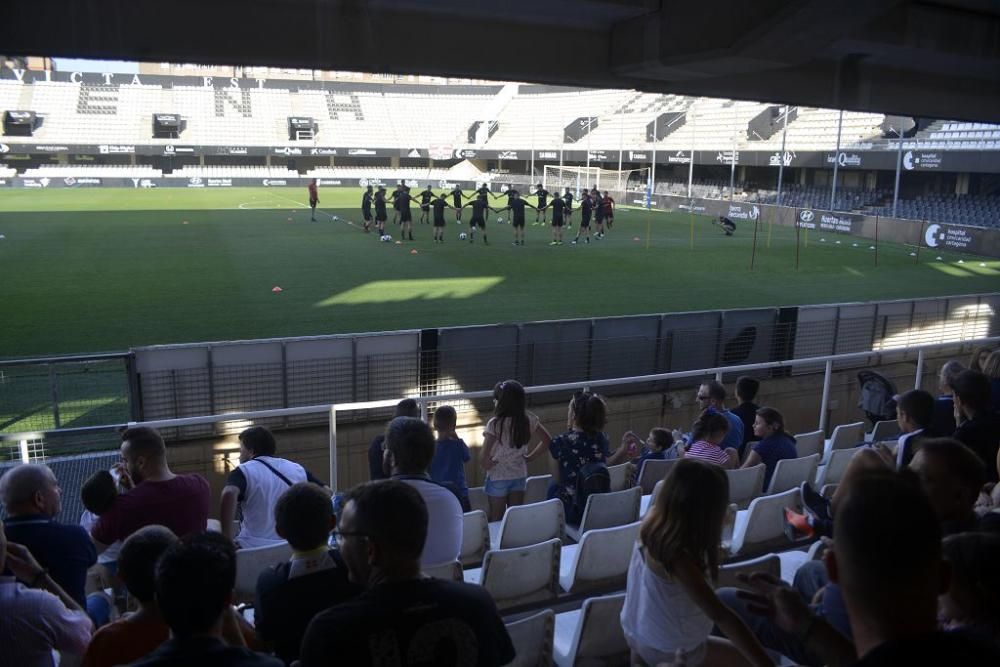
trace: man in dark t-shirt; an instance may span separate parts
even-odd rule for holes
[[[434,193],[429,184],[424,190],[419,193],[420,199],[420,208],[421,210],[420,223],[425,224],[429,222],[429,217],[431,200],[434,198]]]
[[[372,220],[373,188],[370,184],[363,194],[361,205],[364,229],[366,233],[369,232]]]
[[[580,203],[581,223],[575,238],[571,244],[577,244],[581,236],[584,235],[586,243],[590,244],[590,224],[593,211],[593,201],[585,190],[581,196]]]
[[[452,208],[454,208],[456,215],[456,221],[459,225],[461,222],[461,211],[464,194],[461,188],[456,184],[449,194],[451,195],[453,200],[452,204]]]
[[[490,210],[487,199],[480,197],[468,202],[464,207],[472,206],[472,214],[470,220],[470,230],[469,239],[470,243],[474,243],[475,234],[477,227],[481,230],[484,245],[489,245],[486,230],[486,222],[487,212]]]
[[[121,485],[130,489],[116,498],[110,510],[100,516],[90,532],[99,553],[115,542],[126,538],[140,528],[149,525],[164,525],[180,538],[206,530],[210,501],[208,482],[198,474],[176,475],[169,470],[164,441],[156,430],[146,427],[134,427],[126,430],[122,435],[121,453],[124,463],[120,465]]]
[[[444,216],[444,209],[450,208],[444,195],[440,195],[431,201],[430,205],[433,211],[433,216],[434,238],[435,242],[440,243],[444,243],[444,231],[446,224]]]
[[[391,664],[402,666],[418,665],[495,667],[514,660],[515,650],[491,595],[481,587],[463,583],[423,577],[420,572],[420,559],[427,533],[428,517],[426,505],[418,492],[405,482],[389,480],[359,485],[347,495],[338,532],[338,543],[352,581],[366,584],[367,590],[355,599],[336,605],[317,615],[307,628],[301,647],[300,660],[302,667],[326,666],[334,663],[356,666]]]
[[[328,547],[329,534],[336,522],[329,495],[312,483],[299,483],[290,487],[276,502],[274,514],[277,533],[288,541],[293,550],[291,559],[261,573],[256,586],[255,613],[255,628],[257,637],[272,647],[276,655],[288,664],[297,659],[302,638],[311,619],[326,608],[352,598],[362,591],[361,587],[349,582],[347,567],[338,551]]]
[[[746,447],[749,442],[754,439],[753,426],[759,406],[754,402],[759,391],[760,383],[758,379],[748,376],[742,376],[737,379],[735,392],[740,404],[730,412],[740,418],[744,427],[742,440],[739,450],[741,460],[745,460]]]
[[[565,202],[562,198],[556,197],[545,208],[551,208],[553,213],[552,217],[553,239],[550,245],[562,245],[562,239],[564,220],[564,214]],[[545,209],[539,208],[540,211],[544,214]],[[540,195],[539,200],[543,199]]]
[[[534,193],[537,197],[536,218],[536,222],[538,222],[540,218],[543,223],[546,222],[546,214],[545,212],[548,205],[548,200],[549,192],[539,182]]]
[[[512,193],[508,202],[507,207],[495,211],[498,213],[509,210],[512,212],[512,226],[514,230],[514,237],[513,245],[524,245],[525,208],[529,207],[534,209],[535,207],[520,198],[519,192],[513,189],[508,191],[508,194]]]
[[[374,198],[375,214],[375,224],[380,236],[385,233],[385,223],[387,220],[387,208],[386,191],[383,186],[379,186]]]
[[[368,450],[368,461],[371,481],[388,479],[389,473],[384,464],[385,448],[384,444],[385,438],[384,434],[380,434],[373,439]],[[395,407],[394,417],[406,416],[420,418],[420,409],[414,399],[402,399]]]

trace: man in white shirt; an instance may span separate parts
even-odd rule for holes
[[[232,540],[240,547],[249,548],[274,545],[285,541],[277,533],[275,527],[274,509],[280,496],[296,483],[308,481],[322,486],[322,482],[313,477],[299,464],[276,456],[276,442],[272,433],[264,427],[255,426],[245,430],[239,435],[240,447],[240,465],[229,474],[221,496],[220,520],[223,535]],[[239,532],[234,537],[235,529],[234,522],[238,503],[242,508],[242,519]]]
[[[51,579],[46,569],[41,567],[28,550],[21,545],[7,542],[2,525],[0,525],[0,573],[6,566],[15,576],[0,576],[0,662],[5,665],[16,665],[20,667],[51,667],[54,663],[52,651],[82,656],[90,640],[93,625],[81,606]],[[17,580],[28,582],[27,587]]]
[[[393,479],[404,481],[418,491],[426,504],[429,518],[427,536],[421,558],[421,566],[439,565],[458,559],[461,550],[463,527],[463,512],[456,490],[432,480],[428,473],[435,452],[436,442],[431,428],[421,420],[410,417],[397,417],[391,421],[386,431],[386,459]]]

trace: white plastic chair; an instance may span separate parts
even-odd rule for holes
[[[547,499],[548,489],[552,481],[552,475],[542,475],[538,476],[531,476],[527,478],[523,504],[525,505],[542,502]]]
[[[749,468],[729,469],[725,471],[729,481],[729,502],[734,503],[741,509],[746,508],[752,500],[761,495],[764,477],[766,472],[766,466],[762,463]]]
[[[469,489],[469,495],[470,507],[472,511],[479,510],[488,513],[488,498],[486,493],[484,487],[473,487]]]
[[[829,460],[826,465],[819,466],[816,475],[816,482],[815,487],[821,489],[825,486],[833,484],[839,484],[847,468],[848,464],[861,448],[847,449],[835,450],[831,452]]]
[[[814,431],[795,435],[796,445],[796,450],[800,458],[814,454],[823,454],[824,450],[824,434],[822,430]]]
[[[496,539],[491,542],[497,549],[505,549],[541,543],[554,538],[562,540],[564,536],[565,520],[563,502],[557,498],[542,502],[511,507],[507,509],[500,524]]]
[[[780,579],[782,562],[777,554],[771,553],[756,558],[735,563],[720,565],[718,579],[715,584],[716,588],[728,587],[747,588],[746,584],[739,580],[739,575],[744,574],[748,575],[757,572],[764,572]]]
[[[591,598],[584,601],[581,609],[556,615],[554,646],[554,662],[561,667],[572,667],[578,665],[629,665],[630,651],[624,636],[620,620],[625,594],[621,594]]]
[[[806,562],[813,560],[819,560],[822,556],[826,548],[822,540],[816,540],[807,551],[788,551],[777,554],[780,560],[781,566],[780,578],[790,585],[794,583],[794,576],[798,569]]]
[[[506,624],[506,628],[516,652],[516,658],[506,667],[549,667],[553,660],[553,647],[555,623],[555,613],[550,609],[545,610],[517,621]]]
[[[462,546],[459,559],[463,566],[481,565],[483,557],[490,547],[489,526],[486,513],[480,509],[463,514],[463,535]]]
[[[801,505],[801,495],[797,488],[782,493],[759,497],[751,502],[748,510],[737,513],[730,550],[732,557],[769,551],[774,547],[780,548],[789,546],[784,533],[784,508],[798,509]]]
[[[771,494],[783,492],[794,488],[798,488],[802,483],[807,481],[812,482],[815,478],[816,473],[820,458],[819,453],[792,459],[778,460],[766,493]]]
[[[242,599],[254,597],[259,576],[265,570],[288,560],[292,554],[292,548],[286,541],[273,545],[260,547],[240,549],[236,551],[236,572],[235,591]]]
[[[499,609],[504,609],[524,604],[556,598],[559,590],[560,540],[554,539],[539,544],[518,548],[487,551],[483,561],[483,567],[464,571],[465,582],[480,584],[491,593]]]
[[[436,565],[422,567],[423,574],[434,578],[457,581],[463,581],[463,571],[461,562],[457,560]]]
[[[648,494],[652,493],[654,487],[657,482],[664,479],[678,459],[661,460],[651,459],[647,459],[643,463],[639,472],[636,486],[642,487],[642,494]]]
[[[834,430],[830,438],[825,441],[824,450],[823,461],[828,462],[833,451],[855,448],[859,444],[863,443],[865,439],[864,422],[854,422],[856,423],[838,425]]]
[[[565,592],[572,593],[595,588],[617,586],[624,587],[628,568],[634,543],[638,538],[640,521],[622,526],[591,530],[585,533],[578,544],[562,546],[560,570],[560,585]]]
[[[635,465],[627,462],[625,463],[608,467],[610,478],[610,491],[620,491],[631,487],[631,478],[634,472]]]
[[[641,497],[640,506],[640,517],[645,517],[663,486],[665,480],[659,480],[654,486],[652,493]]]
[[[591,494],[587,499],[582,518],[579,526],[566,525],[566,535],[576,541],[580,541],[581,536],[589,530],[619,526],[638,521],[641,502],[642,487],[637,486],[622,491],[600,494]]]

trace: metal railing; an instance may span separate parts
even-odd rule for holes
[[[817,428],[826,432],[831,384],[835,362],[879,362],[893,360],[916,353],[915,387],[920,389],[927,352],[1000,342],[1000,336],[937,343],[887,350],[820,356],[780,361],[716,367],[653,374],[531,386],[524,387],[528,394],[562,392],[688,378],[722,378],[724,374],[789,369],[804,366],[823,366],[823,380]],[[124,427],[145,426],[160,429],[238,421],[250,421],[277,417],[326,414],[328,423],[329,468],[331,487],[337,489],[337,428],[339,415],[345,412],[393,407],[403,396],[390,399],[326,404],[277,409],[234,412],[194,417],[167,419],[28,433],[0,434],[0,442],[17,443],[25,463],[30,460],[30,443],[55,436],[113,431]],[[426,420],[430,404],[492,398],[492,389],[476,391],[417,395],[411,397],[419,404],[422,417]]]

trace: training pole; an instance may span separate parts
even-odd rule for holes
[[[689,203],[689,212],[690,234],[690,248],[693,249],[694,247],[694,225],[693,214],[690,207],[691,206]]]
[[[927,220],[923,221],[922,220],[920,234],[918,238],[916,243],[915,258],[915,263],[919,264],[919,258],[921,247],[921,242],[924,238],[926,230]]]
[[[874,260],[874,264],[876,268],[878,265],[878,260],[879,238],[879,215],[880,214],[876,213],[875,223],[874,240],[875,255]]]
[[[759,216],[755,221],[753,238],[751,259],[750,266],[750,270],[753,271],[754,270],[755,258],[757,244],[757,240],[759,221]]]
[[[777,209],[772,212],[772,216],[770,216],[768,224],[767,239],[766,245],[769,250],[771,246],[771,238],[774,218],[777,214]]]
[[[796,231],[796,242],[795,265],[795,270],[799,270],[800,250],[800,243],[799,239],[800,235],[800,228],[797,222],[795,227]]]
[[[647,214],[647,225],[646,238],[646,242],[645,247],[648,251],[650,247],[651,227],[651,216]]]

